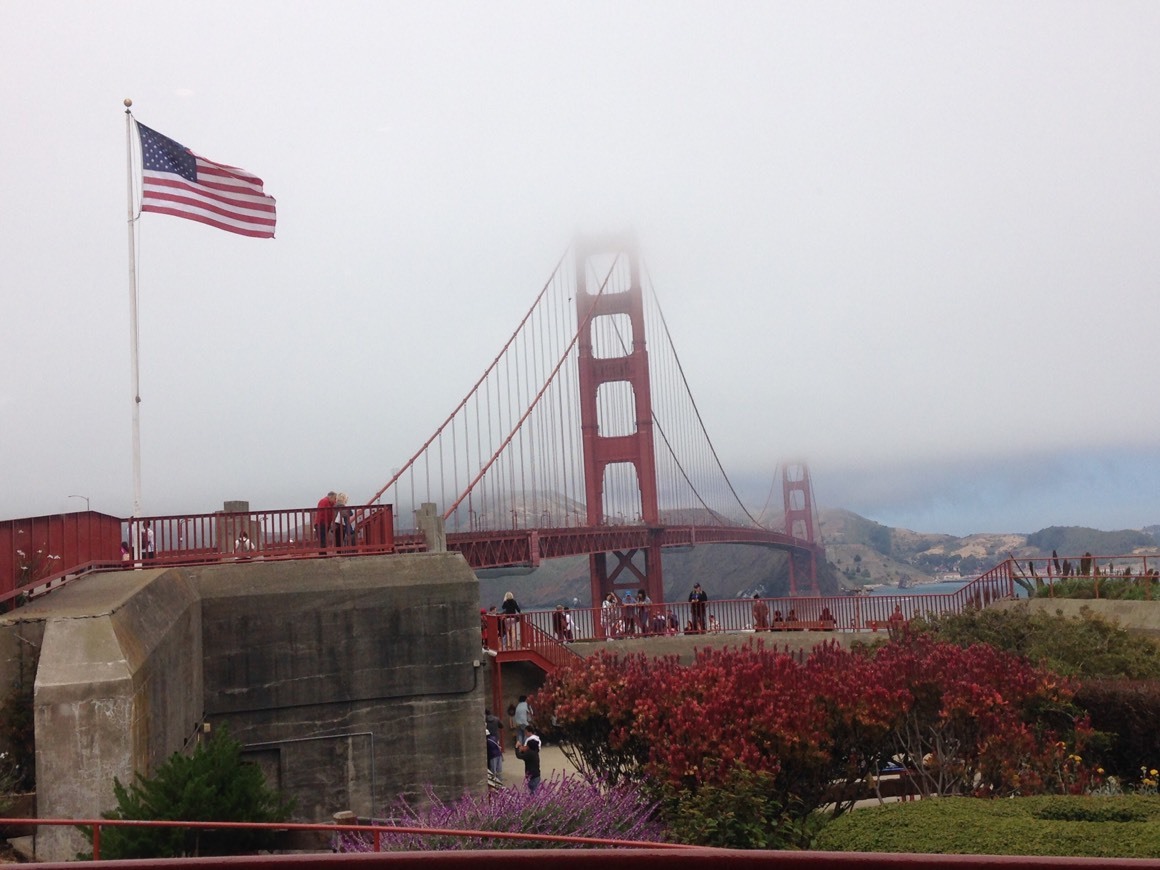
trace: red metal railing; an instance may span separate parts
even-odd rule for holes
[[[1073,579],[1099,581],[1093,585],[1093,595],[1100,598],[1100,589],[1105,583],[1138,582],[1144,584],[1144,597],[1150,600],[1153,595],[1152,586],[1160,581],[1160,556],[1154,554],[1122,556],[1097,556],[1086,553],[1077,557],[1038,557],[1019,560],[1013,557],[1007,561],[1013,578],[1018,577],[1025,584],[1046,589],[1049,595],[1053,593],[1055,584],[1064,580]]]
[[[131,518],[122,520],[98,514],[73,514],[0,523],[0,534],[15,540],[26,537],[33,542],[25,553],[41,550],[53,558],[38,563],[32,571],[24,567],[7,588],[0,586],[0,612],[30,598],[45,594],[83,575],[97,571],[252,560],[317,558],[338,555],[371,555],[395,553],[392,505],[351,506],[352,518],[350,528],[337,537],[333,524],[328,527],[326,546],[322,546],[316,522],[317,514],[313,508]],[[68,555],[57,556],[51,547],[87,516],[101,532],[96,544],[62,551]],[[128,543],[133,552],[121,554],[121,542]],[[22,548],[9,542],[16,556]],[[0,536],[0,549],[6,541]]]
[[[647,548],[656,539],[662,547],[684,547],[712,543],[739,543],[763,545],[820,558],[825,554],[821,547],[776,531],[747,527],[713,527],[686,525],[650,527],[639,524],[447,533],[448,549],[461,552],[470,565],[476,569],[524,565],[535,567],[544,559]],[[421,540],[416,536],[405,536],[409,544],[422,548]]]
[[[538,612],[531,612],[510,617],[497,613],[481,614],[481,625],[484,647],[498,654],[517,650],[536,654],[553,668],[562,666],[569,661],[579,659],[578,654],[569,649],[560,639],[536,625],[532,618]]]
[[[43,826],[92,828],[92,860],[101,860],[101,835],[103,829],[115,827],[150,828],[177,828],[187,830],[226,830],[230,829],[279,833],[291,831],[314,832],[330,835],[349,834],[369,835],[365,841],[373,852],[381,852],[383,834],[428,835],[534,842],[546,842],[570,845],[639,849],[686,850],[697,848],[686,845],[656,842],[514,832],[449,829],[438,829],[380,824],[308,823],[269,823],[92,819],[5,819],[0,820],[7,826],[24,828]]]
[[[887,627],[890,621],[959,612],[968,607],[981,607],[998,600],[1014,597],[1016,567],[1010,559],[952,592],[941,594],[888,594],[761,598],[769,615],[771,633],[782,631],[872,631]],[[689,602],[622,604],[607,608],[603,606],[529,611],[521,615],[522,623],[536,627],[539,637],[558,643],[568,640],[585,641],[685,634],[730,633],[758,631],[753,598],[712,600],[706,604],[707,630],[694,632],[692,606]],[[485,646],[499,652],[493,638]],[[564,622],[559,614],[567,614]]]
[[[91,511],[0,521],[0,598],[34,580],[94,561],[114,561],[119,559],[122,526],[121,519]]]
[[[439,833],[498,839],[551,842],[594,847],[578,849],[504,849],[425,852],[378,852],[356,855],[329,852],[226,856],[205,858],[116,860],[102,862],[108,869],[149,870],[153,868],[227,867],[236,870],[262,870],[290,866],[303,870],[349,866],[353,860],[365,867],[421,867],[431,870],[538,870],[547,865],[559,870],[589,870],[597,866],[611,870],[761,870],[776,866],[780,870],[945,870],[963,870],[1089,868],[1097,865],[1103,870],[1160,870],[1160,859],[1087,858],[1023,855],[1016,856],[737,850],[683,846],[674,844],[615,841],[482,831],[437,831],[397,828],[400,833]],[[374,826],[286,824],[260,826],[241,823],[119,822],[108,820],[62,820],[22,819],[13,821],[20,824],[110,827],[114,825],[178,826],[211,828],[238,827],[312,831],[329,834],[351,831],[369,834],[374,848]],[[76,864],[39,864],[47,870]]]
[[[1016,597],[1019,577],[1034,584],[1035,575],[1046,585],[1059,579],[1061,565],[1071,564],[1071,577],[1084,566],[1079,558],[1049,558],[1023,559],[1023,565],[1036,565],[1034,573],[1011,557],[949,593],[858,595],[762,598],[769,613],[771,632],[799,630],[875,631],[886,627],[894,620],[961,612],[968,607],[984,607],[995,601]],[[692,633],[692,606],[686,601],[566,609],[573,640],[584,641]],[[1160,565],[1160,555],[1091,556],[1088,576],[1093,576],[1097,566],[1106,582],[1140,581],[1160,583],[1160,573],[1152,566]],[[754,599],[718,599],[707,603],[707,631],[698,633],[757,631]],[[522,618],[556,640],[558,636],[556,610],[525,612]]]
[[[352,522],[340,535],[333,522],[327,523],[325,546],[320,539],[317,510],[313,508],[242,512],[217,512],[205,514],[133,518],[123,522],[126,539],[136,544],[143,560],[186,564],[234,558],[278,557],[307,558],[316,556],[380,554],[394,552],[393,510],[391,505],[351,506]],[[152,531],[154,555],[149,558],[146,543],[147,531]]]

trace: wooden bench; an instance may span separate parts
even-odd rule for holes
[[[773,621],[771,629],[777,631],[831,631],[836,629],[836,621],[832,620],[802,620],[784,621]]]

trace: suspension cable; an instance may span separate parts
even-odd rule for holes
[[[668,326],[651,280],[651,274],[646,273],[650,293],[654,303],[681,379],[693,408],[697,422],[704,436],[715,463],[726,483],[737,504],[754,525],[761,526],[745,506],[741,500],[723,467],[719,457],[706,429],[703,419],[689,385],[670,333]]]

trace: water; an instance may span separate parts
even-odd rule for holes
[[[949,594],[957,591],[965,586],[970,581],[956,581],[952,582],[917,584],[906,589],[899,589],[893,586],[883,586],[871,591],[871,595],[910,595],[933,594]]]
[[[884,586],[871,591],[871,595],[913,595],[932,594],[936,595],[953,593],[961,589],[971,581],[947,581],[949,582],[919,584],[902,590],[892,586]],[[1019,585],[1015,583],[1014,592],[1016,598],[1028,598],[1028,593]]]

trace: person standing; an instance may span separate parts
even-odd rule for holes
[[[149,520],[144,520],[140,536],[141,538],[141,553],[143,558],[147,559],[151,559],[155,558],[155,542],[154,531]]]
[[[503,620],[505,632],[505,649],[515,649],[518,645],[518,635],[517,631],[520,618],[521,609],[512,592],[508,591],[505,595],[501,605],[501,609],[504,615]]]
[[[623,632],[626,637],[630,637],[635,634],[637,615],[637,607],[636,600],[632,592],[630,591],[624,595],[622,612],[623,616]]]
[[[493,712],[490,708],[485,708],[485,726],[488,734],[496,736],[498,739],[501,735],[501,731],[504,726],[500,717]]]
[[[561,643],[567,643],[567,617],[563,604],[558,604],[552,614],[552,620],[553,632],[556,640]]]
[[[691,633],[704,633],[706,629],[706,615],[708,596],[699,583],[695,583],[693,588],[688,597],[691,613]]]
[[[564,613],[565,639],[565,643],[572,643],[574,640],[574,630],[571,612],[566,604],[563,609]]]
[[[525,778],[530,793],[534,794],[540,785],[541,779],[540,756],[540,740],[533,727],[529,726],[526,735],[516,746],[516,756],[525,762]]]
[[[503,749],[499,736],[489,732],[486,736],[487,754],[487,761],[489,773],[497,777],[502,777]]]
[[[766,631],[770,630],[770,613],[768,604],[761,599],[760,595],[755,593],[753,597],[755,602],[752,607],[752,611],[755,631]]]
[[[522,744],[523,740],[523,735],[528,733],[531,723],[532,710],[527,695],[520,695],[520,703],[515,705],[515,715],[512,717],[515,723],[515,740],[518,744]]]
[[[620,608],[619,600],[613,592],[609,592],[601,605],[601,620],[606,640],[610,641],[617,637],[619,632]]]
[[[348,547],[353,542],[353,517],[352,512],[348,506],[348,497],[346,493],[342,492],[336,495],[334,517],[334,537],[336,547],[341,548],[345,541]]]
[[[642,635],[647,635],[651,633],[652,627],[652,602],[645,589],[639,589],[637,593],[637,614],[640,631]]]
[[[328,529],[334,521],[334,509],[337,499],[337,495],[334,491],[330,491],[317,503],[314,519],[314,524],[317,532],[320,549],[320,555],[326,555],[328,542]]]

